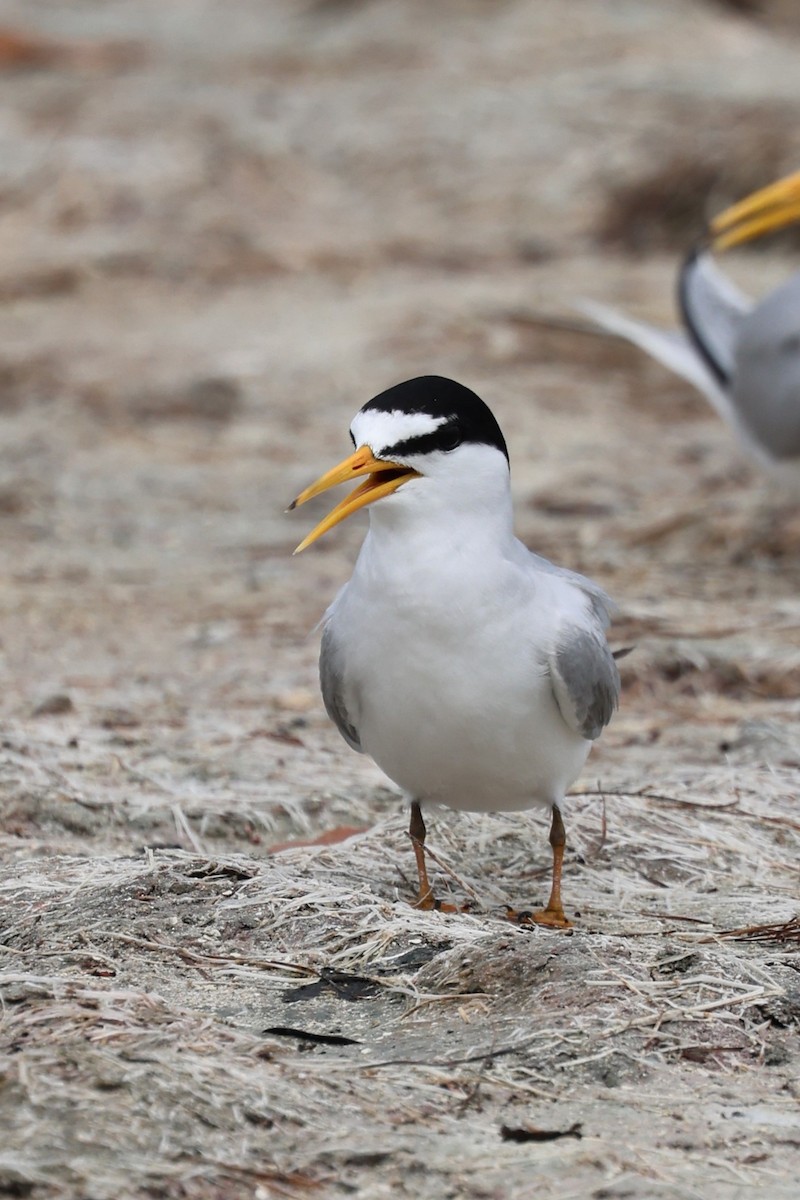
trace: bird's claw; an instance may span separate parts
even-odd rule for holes
[[[422,911],[435,911],[449,914],[456,913],[466,913],[470,911],[470,905],[459,905],[435,898],[430,891],[424,895],[417,898],[417,900],[413,903],[413,907]]]
[[[506,918],[513,923],[525,927],[539,925],[554,929],[573,929],[573,924],[565,915],[562,908],[548,908],[536,911],[526,910],[515,910],[506,905]]]

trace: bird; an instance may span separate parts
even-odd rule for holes
[[[745,454],[761,467],[785,476],[795,474],[800,464],[800,271],[758,302],[751,301],[718,267],[712,256],[782,228],[800,219],[800,172],[795,172],[732,205],[709,223],[700,239],[686,254],[678,271],[677,298],[683,330],[666,330],[638,321],[612,308],[590,301],[581,301],[578,307],[600,327],[636,345],[692,384],[705,395],[719,415],[733,429]]]
[[[358,510],[368,508],[369,526],[350,577],[323,615],[319,671],[325,710],[351,748],[368,754],[410,800],[410,834],[419,882],[415,906],[422,910],[464,911],[434,897],[426,868],[424,807],[437,803],[461,811],[521,811],[538,806],[551,811],[552,882],[547,907],[537,912],[507,912],[517,923],[569,928],[560,891],[566,833],[560,808],[566,791],[581,771],[590,749],[618,706],[621,679],[606,637],[613,603],[597,584],[530,551],[514,534],[508,448],[495,416],[477,393],[452,379],[428,374],[398,383],[366,402],[349,425],[354,452],[296,496],[291,510],[342,482],[362,480],[298,545],[297,554]]]

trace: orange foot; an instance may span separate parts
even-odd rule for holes
[[[506,906],[506,917],[510,921],[521,926],[541,925],[552,929],[568,929],[573,928],[573,923],[566,918],[562,907],[551,907],[533,912],[525,910],[518,911]]]
[[[449,902],[437,900],[430,890],[423,895],[419,896],[412,906],[417,909],[424,911],[436,911],[446,913],[465,913],[470,911],[469,905],[457,905]]]

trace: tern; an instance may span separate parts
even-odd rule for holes
[[[411,800],[410,836],[416,859],[419,909],[459,910],[435,900],[425,864],[423,806],[439,803],[462,811],[520,811],[536,806],[551,808],[552,887],[546,908],[536,913],[508,913],[513,920],[568,928],[561,898],[561,874],[566,837],[559,806],[617,705],[621,681],[606,636],[612,602],[596,583],[530,552],[514,535],[508,450],[501,429],[487,405],[472,391],[447,377],[423,376],[395,385],[364,404],[349,427],[354,452],[304,490],[291,505],[293,509],[339,483],[366,478],[299,543],[297,554],[350,515],[369,505],[369,527],[351,576],[323,616],[320,662],[321,691],[327,712],[350,747],[368,754]]]
[[[711,256],[800,220],[800,171],[759,190],[723,212],[710,223],[701,242],[685,257],[678,275],[678,303],[684,327],[683,331],[665,330],[631,318],[607,306],[583,300],[579,308],[607,331],[630,341],[695,386],[735,432],[744,451],[764,468],[800,468],[800,271],[756,304],[748,298],[718,269]]]

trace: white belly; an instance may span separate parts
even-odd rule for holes
[[[591,744],[568,728],[558,708],[544,663],[541,629],[515,606],[501,606],[488,619],[473,623],[456,610],[449,620],[422,607],[391,615],[391,640],[387,639],[386,610],[376,596],[368,604],[351,596],[335,615],[352,629],[357,616],[358,634],[348,648],[345,690],[347,711],[355,717],[362,747],[394,782],[416,799],[441,803],[459,810],[508,811],[557,803],[583,766]]]
[[[494,705],[494,715],[465,704],[445,706],[430,692],[427,697],[396,693],[386,720],[375,706],[363,723],[362,745],[393,781],[418,800],[442,803],[456,809],[476,811],[509,811],[556,803],[581,770],[591,744],[573,735],[566,727],[551,697],[538,697],[528,708],[526,721],[512,706]]]

